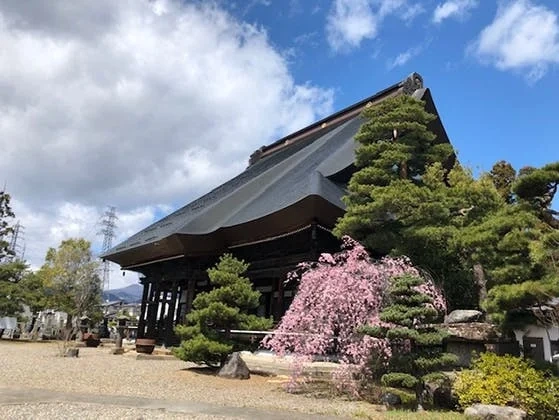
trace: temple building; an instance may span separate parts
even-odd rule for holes
[[[432,97],[419,74],[414,73],[403,80],[363,100],[254,152],[245,171],[222,185],[142,230],[110,250],[101,257],[119,264],[122,269],[140,272],[143,294],[137,337],[154,338],[169,345],[174,341],[173,328],[189,312],[195,294],[210,288],[206,270],[215,264],[221,255],[227,252],[251,264],[247,276],[262,295],[258,314],[279,319],[290,305],[295,291],[293,285],[285,285],[286,274],[300,262],[316,260],[322,252],[338,251],[339,243],[332,231],[338,218],[343,215],[345,206],[342,200],[354,168],[355,135],[363,121],[360,113],[365,108],[397,95],[409,95],[425,101],[426,110],[438,116]],[[441,121],[438,117],[430,126],[440,143],[449,141]]]

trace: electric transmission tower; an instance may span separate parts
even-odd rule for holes
[[[112,206],[109,206],[102,216],[101,223],[102,229],[98,233],[99,235],[103,235],[103,239],[102,252],[104,253],[112,248],[112,242],[115,237],[116,225],[117,218],[116,213],[116,208]],[[103,290],[109,290],[110,272],[111,270],[110,261],[104,259],[103,266]]]
[[[7,256],[10,261],[18,260],[23,260],[25,252],[24,235],[24,227],[19,221],[15,224],[10,240],[9,247],[9,251],[11,251],[11,255]]]

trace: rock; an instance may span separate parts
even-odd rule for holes
[[[92,333],[87,333],[83,335],[83,340],[85,343],[87,348],[88,347],[98,347],[100,344],[100,340],[97,335],[91,334]]]
[[[433,405],[438,408],[452,410],[456,408],[458,404],[458,400],[456,395],[452,391],[452,387],[448,384],[443,384],[435,389],[433,392]]]
[[[521,409],[510,407],[494,405],[475,404],[467,408],[464,413],[466,417],[470,418],[488,420],[521,420],[526,418],[527,413]]]
[[[242,359],[239,352],[233,352],[228,358],[225,364],[218,373],[218,376],[227,378],[240,379],[250,379],[250,373],[248,368],[246,364]]]
[[[444,321],[446,324],[463,323],[477,322],[481,321],[483,317],[483,312],[476,310],[453,310],[450,314],[446,316]]]
[[[401,397],[398,395],[394,393],[390,392],[386,392],[382,394],[381,398],[381,402],[386,406],[390,408],[400,406],[402,403]]]
[[[458,404],[457,396],[453,394],[451,381],[448,377],[442,380],[437,380],[430,382],[425,383],[425,389],[428,397],[430,401],[432,401],[434,407],[439,408],[452,410],[456,408]]]
[[[79,348],[68,348],[65,353],[64,356],[65,357],[78,357],[79,355]]]

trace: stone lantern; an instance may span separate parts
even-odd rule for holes
[[[129,317],[122,314],[117,316],[116,321],[117,319],[117,335],[115,344],[115,348],[112,350],[112,354],[123,354],[124,350],[122,346],[124,331],[128,325]]]
[[[78,328],[78,330],[79,336],[77,341],[81,341],[83,337],[88,331],[90,323],[90,318],[84,315],[85,316],[80,317],[80,322]]]

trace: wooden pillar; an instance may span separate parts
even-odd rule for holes
[[[318,227],[316,221],[313,221],[311,225],[311,236],[310,249],[311,259],[314,260],[318,260],[318,258],[320,254],[318,244]]]
[[[188,279],[187,288],[187,297],[185,314],[184,315],[188,314],[192,309],[192,303],[194,299],[195,290],[196,284],[196,280],[192,274]]]
[[[157,298],[157,302],[156,333],[156,337],[159,341],[159,339],[164,339],[164,317],[167,293],[167,289],[162,286],[160,291],[158,293]]]
[[[149,295],[147,312],[147,320],[146,318],[147,326],[147,333],[146,331],[147,338],[155,338],[156,328],[157,312],[159,296],[159,290],[160,286],[158,281],[154,278],[151,282],[151,287]]]
[[[278,271],[277,284],[277,296],[274,307],[274,311],[273,315],[274,321],[279,321],[283,315],[283,303],[284,283],[284,279],[282,274]]]
[[[149,293],[151,284],[146,278],[142,282],[143,287],[143,291],[141,304],[140,315],[138,322],[138,326],[137,335],[138,338],[145,338],[145,329],[147,313],[146,314],[147,309]]]
[[[172,285],[171,296],[169,303],[166,322],[165,329],[165,335],[164,342],[167,347],[173,344],[174,330],[173,332],[176,305],[178,290],[178,286],[176,281],[173,281]]]
[[[181,298],[183,294],[183,288],[180,284],[177,288],[177,295],[176,310],[174,318],[174,325],[178,325],[180,323],[182,315],[181,300]]]

